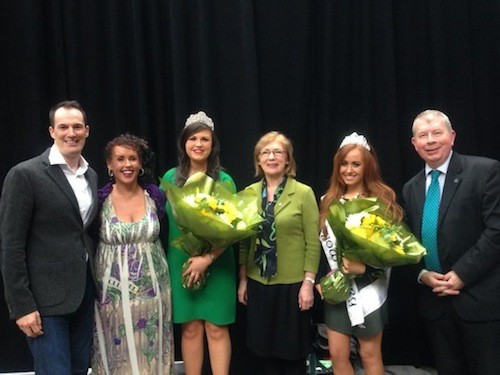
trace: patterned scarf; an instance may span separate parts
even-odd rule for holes
[[[267,188],[266,179],[263,180],[262,201],[263,216],[265,220],[262,224],[262,229],[257,236],[256,245],[256,251],[254,257],[254,261],[260,269],[260,275],[263,277],[272,277],[276,275],[277,269],[276,229],[275,224],[274,208],[276,203],[283,192],[286,182],[286,176],[277,188],[276,188],[272,202],[267,202]]]

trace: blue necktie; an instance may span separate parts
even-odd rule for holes
[[[440,190],[438,178],[441,172],[437,170],[432,170],[431,175],[431,182],[427,191],[423,212],[421,232],[422,244],[427,250],[427,254],[424,259],[426,267],[429,270],[438,272],[442,272],[438,254],[437,237],[437,231],[439,210],[440,198]]]

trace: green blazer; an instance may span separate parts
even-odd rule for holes
[[[256,248],[256,235],[240,243],[240,249],[239,264],[247,264],[247,277],[264,284],[290,284],[303,281],[305,272],[317,273],[320,256],[320,244],[318,235],[319,215],[318,207],[313,190],[308,186],[297,181],[293,178],[288,177],[284,190],[275,206],[275,214],[277,257],[277,275],[271,278],[264,278],[260,276],[260,269],[253,261]],[[256,192],[258,198],[259,212],[262,212],[262,196],[263,180],[246,187]]]

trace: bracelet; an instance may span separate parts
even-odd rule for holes
[[[315,279],[310,277],[305,277],[305,278],[304,280],[309,282],[313,284],[314,286],[315,282]]]
[[[214,262],[216,258],[214,254],[212,252],[208,252],[209,257],[211,258],[211,262],[213,263]]]

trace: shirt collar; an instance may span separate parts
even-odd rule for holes
[[[446,175],[447,171],[449,167],[450,162],[453,152],[453,150],[451,150],[449,155],[448,157],[443,164],[436,168],[431,168],[427,163],[425,166],[425,171],[426,177],[433,169],[440,171],[442,174]]]
[[[49,161],[51,165],[57,165],[66,166],[70,171],[71,169],[65,160],[63,156],[55,144],[53,144],[50,149],[49,156]],[[79,165],[78,169],[74,173],[78,175],[86,173],[88,169],[89,165],[83,156],[80,155]]]

